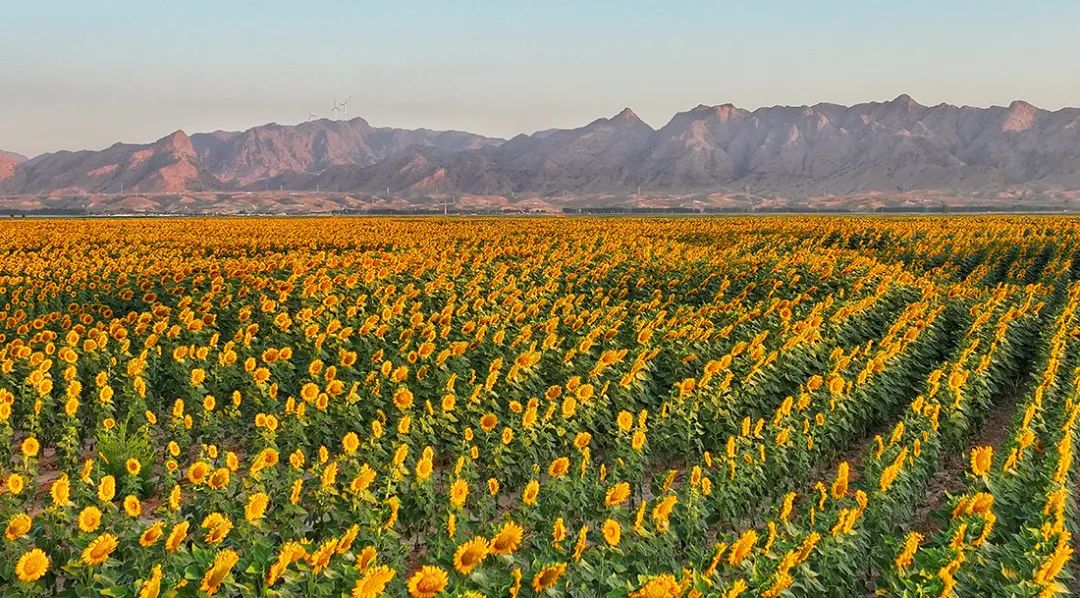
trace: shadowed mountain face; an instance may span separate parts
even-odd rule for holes
[[[218,132],[192,135],[192,143],[204,167],[221,181],[241,187],[285,173],[318,173],[331,166],[346,165],[368,166],[410,146],[427,146],[450,151],[467,150],[500,144],[502,140],[456,131],[413,130],[371,127],[362,117],[345,121],[321,119],[293,126],[271,124],[252,128],[242,132]]]
[[[353,192],[511,194],[585,194],[643,190],[658,192],[732,191],[795,196],[839,195],[869,192],[894,193],[930,188],[958,193],[1018,189],[1080,189],[1080,108],[1044,111],[1019,100],[1006,107],[923,106],[904,94],[891,101],[844,106],[826,103],[799,107],[776,106],[749,111],[731,105],[699,106],[676,115],[656,131],[627,109],[574,130],[548,130],[501,141],[467,133],[375,128],[359,118],[348,121],[318,120],[294,126],[267,125],[242,132],[217,132],[186,137],[181,131],[149,145],[116,145],[99,152],[62,152],[40,156],[14,167],[5,179],[0,161],[0,188],[9,193],[116,192],[122,179],[126,189],[148,191],[276,188]]]
[[[978,108],[944,105],[924,107],[905,95],[888,102],[871,102],[848,107],[832,104],[797,107],[770,107],[749,111],[730,105],[700,106],[677,114],[664,127],[654,131],[628,110],[578,129],[549,131],[513,139],[500,146],[469,152],[439,152],[417,147],[367,168],[330,168],[316,176],[290,178],[286,187],[304,189],[318,182],[324,189],[414,191],[456,191],[470,193],[584,193],[644,190],[676,193],[692,191],[736,191],[805,196],[867,192],[897,193],[918,189],[946,189],[958,192],[995,190],[1020,186],[1080,188],[1080,109],[1042,110],[1020,101],[1005,107]]]

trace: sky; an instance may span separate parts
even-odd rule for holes
[[[1080,3],[1073,0],[982,1],[868,0],[767,1],[493,0],[351,2],[251,0],[5,0],[0,21],[0,148],[29,155],[61,149],[99,149],[118,141],[150,142],[180,128],[187,132],[238,130],[270,122],[290,124],[329,114],[332,103],[349,98],[348,116],[364,116],[372,125],[464,130],[503,137],[554,127],[576,127],[628,107],[656,128],[677,112],[702,104],[733,103],[742,107],[887,100],[906,92],[924,104],[1005,105],[1018,98],[1048,109],[1079,105]]]

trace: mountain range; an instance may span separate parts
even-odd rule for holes
[[[0,151],[0,194],[11,196],[223,192],[285,190],[411,196],[468,195],[545,197],[624,194],[744,194],[756,196],[809,198],[861,194],[908,194],[921,191],[967,195],[1072,193],[1080,188],[1080,108],[1044,110],[1022,101],[985,108],[942,104],[926,107],[905,94],[890,101],[844,105],[778,106],[747,110],[728,104],[696,107],[674,115],[666,125],[654,130],[629,109],[573,129],[552,129],[504,140],[463,132],[373,127],[361,117],[345,121],[321,119],[290,126],[270,124],[242,131],[187,134],[179,130],[151,144],[116,144],[99,151],[56,152],[29,158]]]

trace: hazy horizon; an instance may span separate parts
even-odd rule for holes
[[[1080,5],[1063,2],[971,2],[844,5],[834,1],[808,6],[790,1],[727,7],[716,3],[596,2],[584,7],[568,3],[418,2],[385,6],[323,2],[295,4],[281,2],[216,4],[202,0],[172,4],[56,2],[8,6],[0,26],[0,80],[6,82],[0,105],[0,148],[31,156],[60,149],[100,149],[118,141],[146,143],[180,128],[188,133],[243,129],[269,122],[302,123],[310,112],[326,118],[331,103],[350,96],[349,117],[362,117],[377,126],[463,130],[502,138],[557,127],[575,127],[628,106],[653,127],[662,126],[673,114],[697,105],[731,103],[743,107],[884,101],[906,92],[923,104],[1007,105],[1018,98],[1049,110],[1080,104],[1080,81],[1061,75],[1060,62],[1080,51],[1080,42],[1071,33]]]

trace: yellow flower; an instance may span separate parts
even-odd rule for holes
[[[491,554],[498,556],[511,554],[517,550],[522,542],[523,534],[523,530],[522,526],[512,521],[506,521],[492,539],[489,547]]]
[[[203,576],[199,591],[205,592],[209,596],[214,595],[219,589],[223,581],[229,574],[239,559],[238,553],[231,549],[224,549],[216,555],[212,564]]]
[[[535,505],[537,500],[538,495],[540,488],[538,480],[530,480],[528,483],[522,493],[522,500],[525,505]]]
[[[97,495],[100,501],[104,503],[110,502],[115,497],[115,479],[112,475],[107,475],[102,477],[99,483]]]
[[[132,476],[138,476],[141,470],[141,464],[137,459],[133,458],[128,458],[125,464],[127,472]]]
[[[82,510],[78,516],[77,521],[79,529],[85,533],[91,533],[97,530],[101,521],[101,512],[97,507],[89,506]]]
[[[128,516],[132,518],[138,518],[142,511],[142,508],[139,500],[133,495],[127,495],[123,501],[123,507]]]
[[[747,530],[732,544],[728,558],[729,565],[736,566],[743,562],[749,554],[758,540],[758,535],[756,531],[752,530]]]
[[[140,547],[148,547],[154,545],[163,535],[164,522],[155,522],[145,529],[141,534],[139,540]]]
[[[592,438],[591,434],[583,431],[578,433],[575,437],[574,444],[577,449],[582,450],[589,446]]]
[[[611,547],[615,547],[619,545],[621,537],[621,527],[619,523],[612,519],[606,519],[601,528],[601,531],[606,543]]]
[[[189,466],[187,473],[187,478],[189,482],[195,485],[200,485],[204,483],[209,473],[209,465],[201,460]]]
[[[457,479],[452,483],[450,491],[450,501],[451,505],[458,509],[463,507],[467,498],[469,491],[468,483],[461,479]]]
[[[404,411],[412,407],[414,400],[413,393],[408,388],[402,387],[395,391],[393,398],[393,403],[400,411]]]
[[[206,516],[201,523],[201,527],[207,530],[204,540],[210,544],[217,544],[223,541],[232,529],[233,525],[229,518],[218,512],[213,512]]]
[[[220,490],[228,485],[230,477],[230,473],[228,469],[224,467],[216,469],[210,476],[207,483],[209,487],[215,490]]]
[[[5,531],[5,538],[10,541],[23,536],[28,533],[32,526],[32,518],[27,514],[21,513],[14,516],[10,519]]]
[[[832,485],[831,490],[832,496],[838,500],[843,498],[847,495],[849,478],[849,465],[847,461],[845,461],[839,464],[836,477]]]
[[[161,565],[155,565],[152,570],[151,577],[143,582],[137,598],[158,598],[160,594],[160,586],[162,578],[162,570]]]
[[[569,466],[569,459],[565,457],[559,457],[551,462],[548,469],[548,475],[554,478],[561,477],[567,473]]]
[[[40,548],[34,548],[21,555],[17,562],[15,569],[16,575],[20,582],[27,583],[31,583],[41,578],[48,571],[50,564],[50,559]]]
[[[269,501],[268,495],[262,492],[258,492],[250,496],[245,507],[245,519],[249,522],[254,522],[260,520],[264,517]]]
[[[53,506],[58,507],[65,507],[71,505],[70,496],[70,483],[67,474],[61,474],[52,484],[50,488],[50,493]]]
[[[976,447],[971,450],[971,468],[974,475],[981,477],[987,475],[992,465],[993,455],[993,447],[986,446]]]
[[[177,551],[187,536],[187,533],[190,525],[188,521],[181,521],[174,526],[166,540],[165,547],[167,552],[172,553]]]
[[[545,591],[551,588],[556,584],[566,571],[566,563],[559,563],[544,567],[533,577],[532,584],[533,590],[538,593]]]
[[[626,502],[630,496],[631,490],[629,483],[625,482],[620,482],[608,489],[605,495],[605,505],[609,507],[619,506]]]
[[[168,501],[169,509],[175,512],[180,510],[182,499],[182,491],[179,485],[175,485],[169,493]]]
[[[19,474],[13,473],[7,477],[6,484],[7,490],[14,495],[20,495],[24,488],[24,479]]]
[[[352,598],[376,598],[384,593],[386,587],[395,575],[395,571],[387,566],[383,565],[370,568],[357,580],[351,594]]]
[[[747,589],[748,585],[746,581],[740,578],[734,582],[728,590],[723,594],[722,598],[737,598]]]
[[[454,555],[454,568],[463,575],[467,575],[483,562],[489,553],[489,546],[487,540],[482,537],[476,537],[458,546]]]
[[[37,439],[33,437],[29,437],[24,439],[21,445],[21,452],[26,457],[33,457],[37,455],[40,449],[40,445]]]
[[[95,566],[104,563],[118,546],[118,541],[116,537],[109,533],[104,533],[92,541],[81,553],[81,559],[84,564],[88,566]]]
[[[349,432],[342,438],[342,445],[345,452],[350,455],[356,452],[359,446],[359,438],[355,432]]]
[[[412,598],[433,598],[445,589],[449,581],[447,572],[438,566],[426,565],[411,576],[407,583],[407,588],[409,593]]]
[[[669,574],[664,574],[653,578],[647,582],[637,591],[630,594],[628,598],[678,598],[682,595],[682,590],[679,584],[673,575]]]

